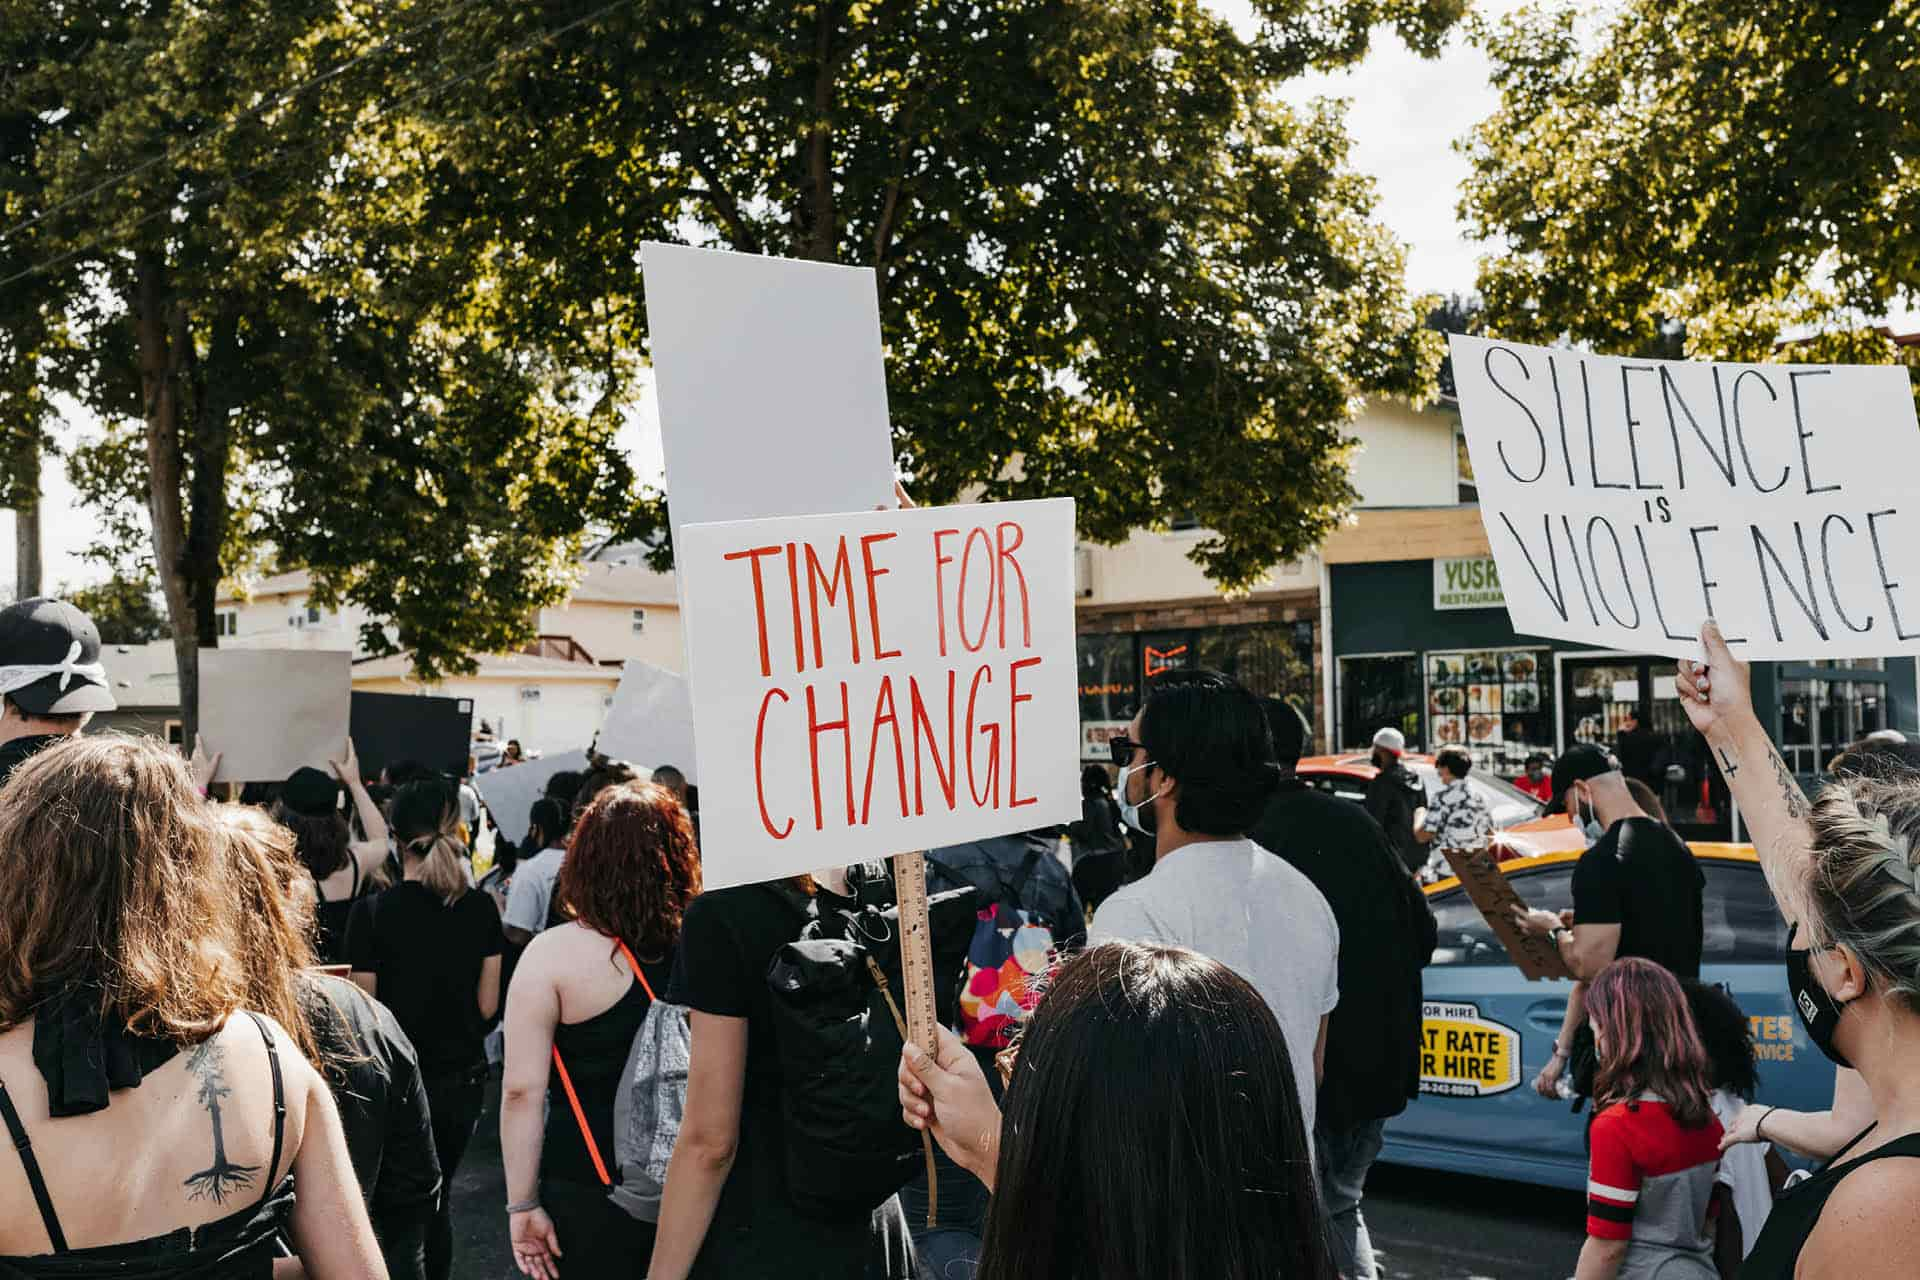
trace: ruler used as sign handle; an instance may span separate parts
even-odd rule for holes
[[[939,1047],[925,859],[922,851],[897,854],[892,860],[900,935],[901,970],[905,991],[907,1036],[931,1058],[937,1060]],[[928,1227],[935,1227],[937,1212],[937,1179],[930,1131],[921,1131],[928,1176]]]

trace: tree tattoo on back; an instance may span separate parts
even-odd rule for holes
[[[237,1164],[229,1160],[225,1150],[220,1103],[232,1093],[224,1077],[224,1051],[215,1038],[209,1038],[191,1051],[186,1068],[199,1081],[198,1096],[200,1102],[210,1113],[213,1144],[213,1162],[208,1168],[189,1176],[184,1182],[191,1200],[210,1199],[223,1205],[231,1194],[252,1184],[259,1166]]]

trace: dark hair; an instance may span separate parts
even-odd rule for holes
[[[0,695],[0,704],[12,707],[20,718],[52,726],[61,734],[71,735],[76,733],[83,727],[90,713],[81,712],[65,713],[47,713],[30,711],[22,706],[10,695]]]
[[[566,812],[571,813],[575,799],[583,782],[584,775],[581,771],[571,770],[560,770],[549,777],[544,789],[544,795],[559,802]]]
[[[1005,1101],[996,1189],[987,1214],[977,1280],[1272,1280],[1330,1280],[1334,1277],[1291,1058],[1279,1026],[1261,994],[1226,966],[1186,949],[1111,942],[1083,952],[1060,966],[1022,1035]]]
[[[1531,767],[1537,764],[1543,766],[1551,765],[1551,757],[1543,753],[1536,752],[1528,756],[1525,761],[1525,767]]]
[[[1276,760],[1286,766],[1296,765],[1312,740],[1312,730],[1305,717],[1295,705],[1280,697],[1269,697],[1262,700]]]
[[[283,801],[275,800],[270,811],[273,819],[292,833],[297,854],[315,880],[323,880],[347,865],[351,857],[351,833],[346,819],[342,814],[308,815],[290,808]]]
[[[1174,819],[1184,831],[1210,836],[1237,836],[1245,833],[1260,816],[1280,779],[1264,710],[1259,699],[1239,683],[1217,672],[1189,669],[1163,676],[1152,686],[1141,714],[1141,738],[1149,760],[1181,787]]]
[[[670,790],[650,782],[629,782],[603,789],[579,820],[555,887],[555,894],[580,924],[627,944],[640,956],[652,958],[665,956],[677,941],[687,905],[701,890],[700,860],[689,816]]]
[[[396,788],[417,782],[436,781],[440,779],[439,773],[425,763],[417,759],[401,759],[389,763],[384,770],[388,784]]]
[[[449,907],[467,892],[469,869],[466,863],[466,851],[457,834],[457,790],[448,782],[438,780],[412,782],[400,788],[394,800],[391,825],[405,859],[425,862],[417,879]]]
[[[1113,783],[1105,767],[1098,764],[1088,764],[1083,767],[1081,778],[1081,789],[1084,797],[1096,798],[1112,791]]]
[[[1456,778],[1464,778],[1469,775],[1473,766],[1472,758],[1468,752],[1458,747],[1444,747],[1435,756],[1436,765],[1451,772]]]
[[[664,764],[655,767],[651,772],[651,780],[660,785],[670,788],[686,788],[687,780],[683,771],[675,765]]]
[[[1751,1026],[1747,1015],[1722,987],[1682,977],[1680,983],[1707,1054],[1712,1087],[1725,1089],[1746,1101],[1753,1101],[1758,1085]]]
[[[566,839],[571,826],[566,811],[558,801],[549,797],[543,797],[534,801],[530,809],[529,840],[531,844],[532,828],[537,827],[549,846]],[[531,853],[539,853],[540,849],[532,849]]]
[[[595,756],[590,757],[590,766],[583,776],[573,799],[572,813],[575,823],[601,792],[611,786],[639,780],[639,772],[630,762]]]

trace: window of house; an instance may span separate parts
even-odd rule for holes
[[[223,637],[234,636],[238,634],[238,614],[236,610],[225,610],[216,614],[216,634]]]
[[[645,625],[645,609],[633,609],[631,613],[631,632],[636,635],[644,633]]]
[[[1890,727],[1890,702],[1883,659],[1848,663],[1826,661],[1782,667],[1778,740],[1783,759],[1796,774],[1815,775],[1824,771],[1828,763],[1850,744],[1875,731]]]
[[[518,692],[520,700],[524,702],[538,702],[541,698],[541,689],[534,686],[522,686]]]
[[[1457,500],[1463,504],[1478,503],[1477,489],[1471,460],[1463,429],[1456,427],[1454,435],[1454,449],[1456,472]]]
[[[309,606],[307,610],[306,617],[308,624],[319,624],[322,620],[322,611],[317,607]]]

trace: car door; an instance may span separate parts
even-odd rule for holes
[[[1782,958],[1787,929],[1756,860],[1707,857],[1699,861],[1707,880],[1703,900],[1703,979],[1726,987],[1746,1015],[1753,1038],[1759,1088],[1757,1099],[1766,1104],[1801,1110],[1825,1111],[1831,1103],[1834,1067],[1808,1038],[1795,1013],[1788,992]]]
[[[1437,950],[1424,975],[1425,1015],[1421,1093],[1388,1127],[1386,1160],[1554,1185],[1585,1185],[1584,1116],[1571,1114],[1569,1102],[1541,1098],[1530,1086],[1551,1053],[1573,984],[1565,980],[1528,981],[1516,968],[1463,889],[1452,888],[1432,897],[1439,935]],[[1512,872],[1513,887],[1528,905],[1556,911],[1571,905],[1572,858]]]

